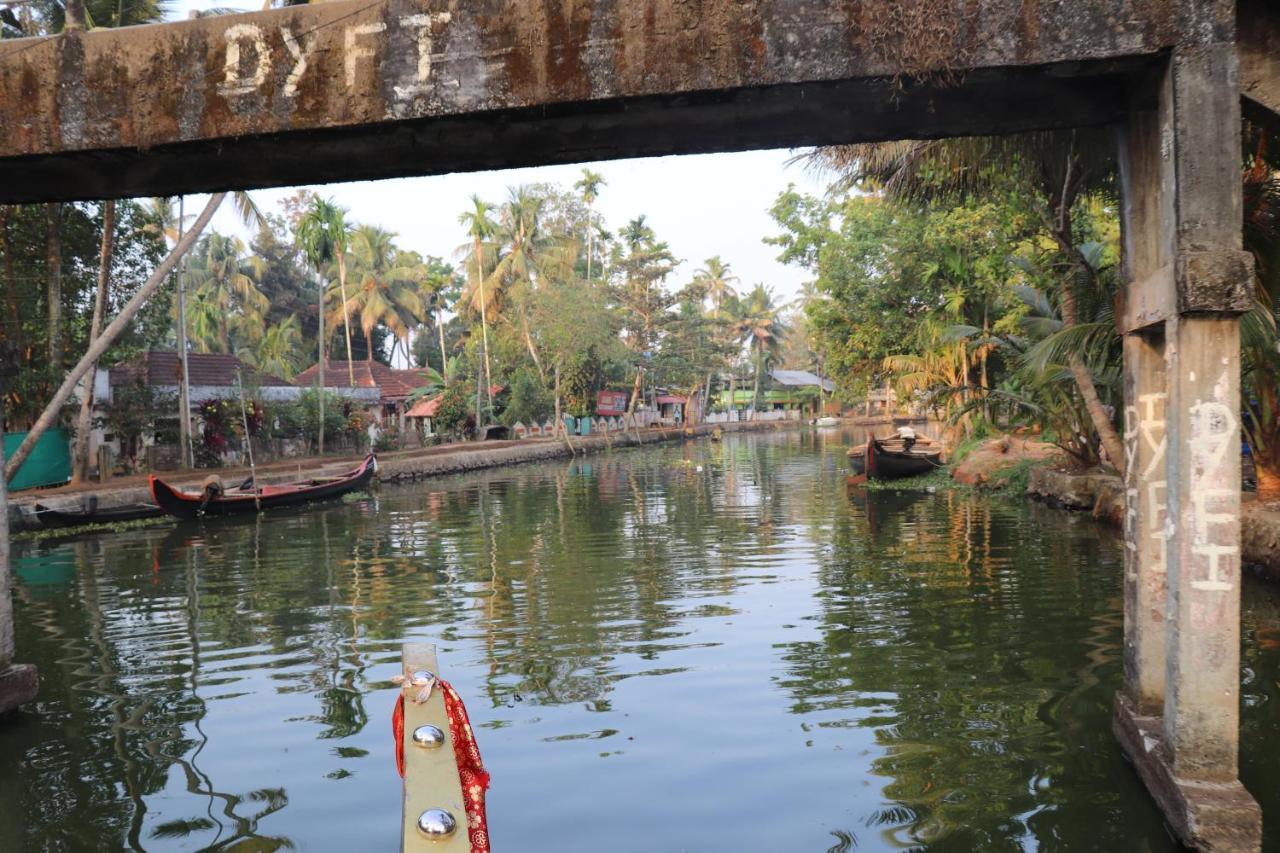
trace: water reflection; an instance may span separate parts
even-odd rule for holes
[[[385,489],[375,498],[324,509],[39,544],[18,553],[19,645],[43,672],[38,712],[0,730],[0,756],[12,770],[0,779],[2,849],[59,850],[101,846],[147,849],[237,848],[376,849],[397,844],[399,796],[388,727],[400,642],[418,638],[439,642],[447,674],[467,698],[494,781],[489,815],[498,848],[526,851],[673,850],[804,850],[1073,848],[1165,849],[1167,835],[1108,732],[1111,696],[1119,681],[1119,549],[1086,520],[956,494],[845,493],[842,447],[859,436],[809,433],[666,446]],[[1251,586],[1246,603],[1246,738],[1274,737],[1280,618],[1276,596]],[[1259,791],[1271,772],[1245,758],[1244,779]]]

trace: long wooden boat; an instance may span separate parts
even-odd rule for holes
[[[865,453],[865,473],[871,479],[892,480],[925,474],[940,466],[942,450],[937,444],[920,440],[910,443],[897,439],[877,439],[873,437],[868,442]]]
[[[849,466],[854,476],[866,476],[874,480],[895,480],[927,473],[942,464],[942,448],[928,438],[920,437],[908,443],[900,437],[887,438],[873,438],[868,442],[853,448],[849,451]]]
[[[135,503],[99,509],[92,498],[87,508],[75,510],[65,509],[56,509],[40,504],[35,504],[35,515],[44,527],[59,528],[130,521],[162,516],[165,512],[158,506],[153,504]]]
[[[174,488],[155,476],[150,477],[150,487],[152,495],[159,507],[168,513],[182,519],[241,514],[335,498],[366,487],[377,469],[376,457],[370,453],[360,465],[348,472],[333,478],[315,479],[280,485],[266,485],[256,489],[249,485],[226,491],[215,478],[199,493],[184,492]]]

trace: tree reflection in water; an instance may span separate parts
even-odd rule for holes
[[[861,436],[795,433],[655,447],[384,488],[377,497],[251,519],[155,527],[19,546],[17,557],[18,644],[42,669],[39,707],[0,731],[0,801],[21,809],[0,809],[0,848],[13,849],[145,848],[374,849],[397,843],[400,798],[388,724],[401,645],[406,639],[437,641],[447,676],[465,695],[494,779],[490,818],[497,846],[535,853],[637,849],[794,850],[1089,848],[1159,850],[1167,843],[1153,806],[1119,756],[1108,728],[1112,694],[1120,682],[1119,549],[1092,521],[960,493],[846,492],[843,449]],[[1276,738],[1280,649],[1276,596],[1246,589],[1245,739]],[[1245,747],[1242,776],[1265,801],[1275,773]]]

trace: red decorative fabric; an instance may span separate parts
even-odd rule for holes
[[[485,797],[491,778],[484,768],[467,712],[461,698],[448,682],[440,679],[436,684],[442,691],[465,803],[468,835],[472,853],[490,853]],[[397,766],[400,776],[404,777],[404,695],[401,691],[393,713],[392,722]]]

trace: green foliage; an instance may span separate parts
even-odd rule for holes
[[[517,371],[512,379],[509,399],[500,419],[502,423],[510,426],[518,422],[526,424],[542,423],[552,415],[554,406],[552,394],[533,369],[524,368]]]
[[[443,393],[436,416],[433,420],[435,431],[447,434],[460,434],[466,426],[469,418],[472,414],[472,405],[476,386],[460,383],[451,384]]]
[[[153,386],[147,384],[139,377],[132,382],[113,387],[111,399],[102,404],[101,425],[118,439],[121,449],[121,454],[129,468],[134,468],[144,435],[155,432],[160,421],[175,418],[176,403],[172,395],[159,393]]]

